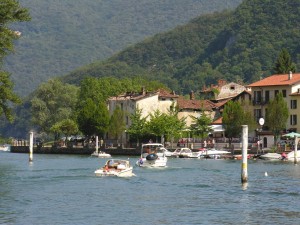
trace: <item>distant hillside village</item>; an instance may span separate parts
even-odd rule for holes
[[[204,86],[199,93],[190,92],[189,100],[181,96],[177,95],[175,92],[171,92],[161,89],[154,92],[149,92],[143,89],[138,93],[134,93],[130,92],[109,98],[108,102],[109,112],[111,116],[118,105],[124,112],[127,112],[125,120],[126,127],[131,126],[130,114],[133,114],[137,108],[142,110],[142,117],[145,117],[157,110],[163,113],[168,113],[169,108],[175,105],[179,109],[178,118],[185,118],[186,127],[190,127],[193,123],[193,117],[200,117],[205,112],[213,121],[211,125],[213,130],[210,136],[216,140],[225,139],[225,131],[222,125],[222,113],[225,106],[229,101],[242,101],[246,103],[250,109],[257,123],[257,129],[248,132],[253,139],[259,137],[263,148],[270,148],[274,143],[274,136],[266,127],[259,125],[258,121],[266,116],[268,102],[278,93],[282,92],[284,98],[288,105],[290,117],[286,124],[287,131],[296,131],[300,129],[297,119],[299,112],[297,109],[297,101],[300,100],[300,74],[290,74],[273,75],[261,80],[246,86],[232,82],[228,83],[224,80],[219,80],[217,84],[213,84],[208,87]],[[125,143],[129,140],[129,136],[125,131],[120,139]],[[196,100],[195,95],[199,96]]]

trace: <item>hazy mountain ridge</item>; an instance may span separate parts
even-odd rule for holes
[[[233,11],[217,13],[198,17],[187,24],[176,28],[168,32],[158,34],[126,49],[105,61],[97,62],[79,69],[66,76],[65,80],[69,82],[78,83],[83,76],[89,75],[98,77],[107,76],[114,76],[118,77],[140,75],[163,82],[174,90],[188,92],[192,90],[197,91],[204,85],[212,83],[222,78],[232,81],[250,83],[273,73],[274,63],[282,48],[287,48],[295,61],[300,66],[299,52],[300,48],[299,38],[300,34],[300,0],[279,0],[275,1],[246,0]]]
[[[6,69],[12,73],[12,77],[16,84],[16,91],[22,95],[27,94],[34,90],[40,82],[45,81],[52,76],[63,75],[79,67],[90,63],[96,60],[102,60],[121,50],[125,47],[133,44],[157,33],[171,29],[180,24],[184,24],[191,19],[205,13],[236,7],[243,0],[169,0],[165,1],[153,0],[114,0],[110,1],[96,0],[84,0],[80,1],[68,0],[61,1],[59,0],[45,1],[35,0],[20,0],[21,5],[30,9],[32,20],[31,22],[14,25],[14,28],[22,32],[22,38],[16,42],[16,53],[8,57],[6,61]]]

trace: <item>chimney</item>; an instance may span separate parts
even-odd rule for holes
[[[190,93],[190,100],[194,100],[195,99],[194,92],[192,90]]]
[[[288,78],[288,80],[291,80],[292,78],[292,71],[289,71]]]

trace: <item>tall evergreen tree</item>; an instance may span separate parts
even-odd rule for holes
[[[109,134],[113,136],[118,142],[119,138],[125,130],[126,126],[125,127],[124,117],[124,113],[120,107],[118,106],[117,106],[112,115],[110,119],[109,126]]]
[[[5,56],[6,56],[14,50],[14,40],[18,39],[20,35],[20,32],[11,30],[8,26],[13,22],[17,22],[28,21],[30,20],[30,16],[27,9],[21,7],[18,1],[12,0],[1,0],[0,5],[0,94],[0,115],[4,114],[9,121],[13,120],[12,112],[11,108],[12,104],[16,104],[20,103],[20,99],[13,91],[13,83],[10,79],[10,73],[3,71],[2,66],[3,60]]]
[[[282,49],[279,55],[275,64],[275,65],[274,69],[276,74],[286,74],[290,72],[294,72],[296,71],[296,67],[295,63],[293,63],[290,55],[287,49],[283,48],[285,49]]]
[[[275,97],[275,98],[270,101],[268,105],[268,108],[266,116],[266,124],[272,132],[274,136],[274,144],[275,144],[279,136],[281,131],[286,128],[286,123],[289,116],[289,112],[287,104],[283,97],[282,92],[279,92]]]

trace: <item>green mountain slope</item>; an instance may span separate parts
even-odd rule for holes
[[[15,88],[17,92],[22,95],[26,95],[36,88],[39,83],[51,77],[65,74],[79,67],[90,63],[96,60],[102,60],[130,45],[142,40],[146,37],[153,35],[160,32],[172,29],[179,24],[183,24],[195,17],[205,13],[223,10],[223,9],[236,7],[242,0],[169,0],[162,1],[158,0],[113,0],[109,1],[97,0],[83,0],[79,1],[69,0],[53,0],[49,1],[31,0],[19,0],[22,6],[29,8],[32,17],[32,21],[14,26],[15,29],[21,31],[22,35],[21,39],[16,42],[16,53],[8,57],[5,65],[8,71],[12,72],[12,77],[16,84]]]
[[[287,48],[292,56],[294,63],[300,61],[299,55],[300,18],[299,14],[300,8],[300,0],[246,0],[232,12],[215,13],[210,15],[201,16],[186,25],[178,27],[169,32],[158,34],[124,50],[107,60],[89,65],[74,71],[64,78],[67,82],[78,83],[83,76],[90,75],[98,77],[105,76],[130,76],[141,75],[164,82],[171,88],[180,92],[198,91],[204,84],[208,84],[222,78],[232,81],[241,81],[248,83],[272,74],[275,60],[282,48]]]

